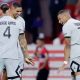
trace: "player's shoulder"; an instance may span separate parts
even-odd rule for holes
[[[65,26],[70,25],[72,25],[76,20],[77,19],[70,18],[65,24]]]
[[[76,19],[72,18],[73,19],[69,20],[68,24],[75,26],[78,26],[75,24],[80,24],[80,21]]]
[[[24,22],[26,21],[22,18],[24,17],[18,16],[16,20],[18,20]]]
[[[80,21],[75,19],[74,20],[73,22],[74,26],[78,26],[76,27],[80,26]]]
[[[17,21],[15,19],[10,16],[2,16],[4,17],[0,18],[0,20],[4,20],[9,21],[10,20]]]
[[[63,25],[63,29],[67,29],[66,30],[70,29],[74,29],[75,28],[74,23],[75,25],[75,22],[79,21],[77,20],[72,18],[70,19]]]

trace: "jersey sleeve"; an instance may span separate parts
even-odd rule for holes
[[[65,27],[64,25],[62,29],[64,36],[64,37],[69,38],[71,37],[72,29],[72,25],[65,25]]]
[[[25,21],[24,20],[22,21],[18,21],[19,27],[19,33],[21,33],[19,34],[24,33],[25,29]]]

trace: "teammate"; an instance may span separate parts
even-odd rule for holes
[[[10,9],[11,15],[12,17],[18,21],[19,21],[19,22],[24,30],[25,30],[25,22],[23,18],[21,17],[20,16],[21,12],[22,14],[22,8],[20,4],[16,2],[15,2],[13,3],[12,4]],[[22,47],[24,52],[27,51],[27,44],[24,32],[20,31],[20,35],[19,38],[21,46]],[[27,58],[30,58],[28,54],[24,54]],[[23,56],[21,55],[20,55],[21,57]],[[26,56],[26,55],[27,55],[28,56]]]
[[[21,13],[22,12],[22,8],[20,4],[15,2],[12,5],[11,7],[11,10],[10,11],[14,12],[10,15],[18,21],[20,22],[23,28],[24,29],[25,28],[25,22],[22,17],[19,16]],[[19,41],[18,41],[19,57],[21,58],[21,63],[23,63],[23,60],[24,60],[23,58],[23,56],[20,45],[19,45]],[[20,42],[22,41],[23,42],[24,41],[25,45],[21,44],[22,48],[24,49],[24,46],[26,46],[25,48],[27,48],[27,46],[26,45],[28,44],[25,43],[26,40],[25,40],[25,37],[21,38],[21,35],[20,35]],[[29,57],[29,55],[26,56],[27,58],[25,58],[26,60],[25,60],[28,64],[32,64],[32,59]],[[3,80],[6,80],[7,79],[6,73],[4,69]],[[12,11],[13,10],[13,11]],[[21,32],[20,33],[21,33]],[[24,39],[23,38],[24,38]],[[23,40],[22,40],[23,39]],[[23,45],[23,46],[22,45]],[[25,50],[26,50],[26,49]]]
[[[66,66],[69,62],[70,64],[70,70],[71,68],[72,72],[75,72],[76,78],[76,80],[80,80],[80,35],[79,37],[80,33],[80,21],[76,20],[72,18],[71,18],[69,10],[61,10],[60,12],[59,10],[58,17],[59,23],[63,24],[63,28],[62,28],[65,40],[64,55],[64,59],[65,59],[64,63],[59,69],[59,70],[63,70]]]
[[[0,51],[2,55],[0,57],[2,61],[1,60],[0,64],[2,64],[0,67],[0,71],[2,72],[3,68],[3,66],[6,66],[7,73],[8,77],[8,79],[15,79],[19,80],[20,78],[20,73],[19,75],[18,70],[21,74],[20,64],[21,64],[19,59],[22,59],[20,58],[19,57],[18,47],[17,49],[18,45],[17,47],[18,37],[21,30],[23,31],[23,29],[19,22],[16,21],[16,20],[9,16],[4,16],[0,19],[1,23],[0,21],[1,24],[0,25],[3,27],[0,28],[1,32],[0,31],[1,35],[0,36],[2,37],[0,38],[4,40],[0,40],[0,41],[2,45],[1,47],[2,49],[1,48],[2,52]],[[30,63],[29,59],[28,58],[24,59]],[[3,32],[4,28],[6,30]],[[6,42],[7,40],[7,44]],[[13,47],[13,51],[12,49]],[[12,67],[11,65],[12,63]],[[3,36],[2,34],[3,33]],[[2,62],[3,60],[3,63]]]

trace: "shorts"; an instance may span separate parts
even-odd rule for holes
[[[24,61],[17,59],[0,59],[0,73],[2,73],[4,69],[5,66],[7,73],[8,80],[9,79],[21,78],[21,76],[22,74]]]
[[[38,74],[37,75],[37,79],[35,80],[47,80],[49,74],[49,70],[48,70],[44,68],[44,69],[39,70]]]
[[[72,72],[80,72],[80,56],[72,59],[70,59],[70,68]]]

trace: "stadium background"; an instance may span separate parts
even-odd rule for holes
[[[36,44],[35,44],[37,37],[41,36],[45,37],[46,48],[48,49],[49,53],[49,60],[50,68],[50,72],[48,80],[71,80],[70,71],[68,67],[63,71],[59,74],[57,73],[57,69],[60,64],[62,64],[63,60],[64,60],[63,55],[64,40],[61,28],[63,26],[59,24],[57,18],[57,14],[59,10],[64,9],[70,9],[72,17],[77,19],[80,20],[80,0],[0,0],[0,3],[5,2],[9,3],[9,4],[15,1],[17,1],[21,3],[22,5],[23,10],[23,14],[22,15],[25,20],[26,24],[26,38],[28,42],[28,47],[29,53],[33,58],[34,56],[34,52]],[[26,65],[25,63],[25,69],[23,73],[23,80],[35,80],[37,74],[38,68],[38,62],[39,61],[35,60],[35,66]]]

